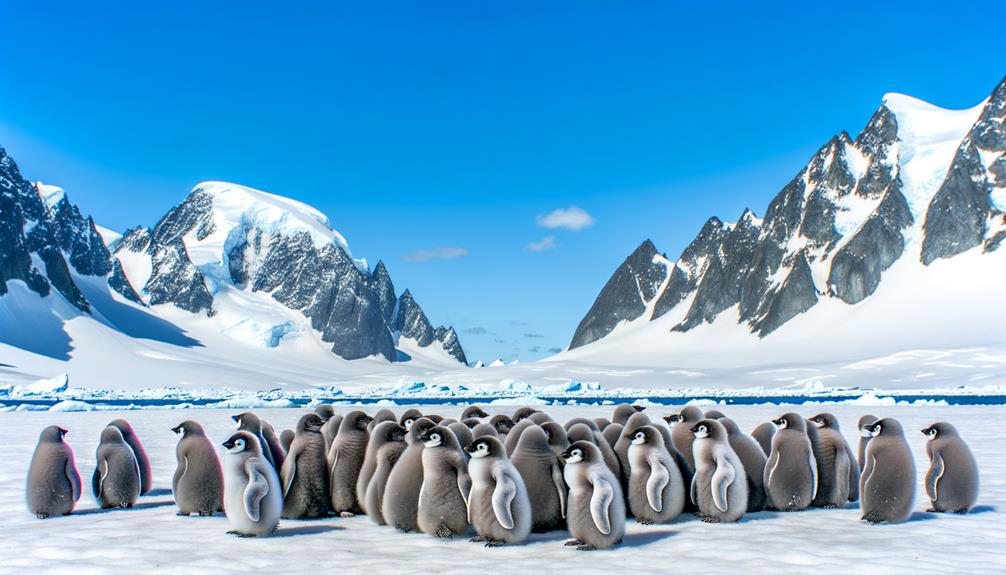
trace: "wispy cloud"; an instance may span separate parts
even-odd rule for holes
[[[544,334],[532,333],[525,333],[524,336],[526,338],[544,338]]]
[[[555,236],[550,235],[545,237],[540,241],[527,244],[526,249],[536,252],[555,249],[557,245],[555,241]]]
[[[480,326],[476,326],[463,330],[463,333],[473,335],[483,335],[486,333],[486,329]]]
[[[572,205],[567,208],[559,208],[545,215],[539,215],[537,219],[537,224],[542,227],[552,229],[564,229],[574,231],[578,231],[594,224],[595,220],[588,212],[574,205]]]
[[[419,250],[405,255],[401,258],[407,262],[422,262],[435,259],[441,259],[448,260],[455,259],[469,255],[469,251],[466,248],[460,247],[444,246],[446,247],[439,247],[427,250]]]
[[[528,352],[535,353],[539,352],[541,350],[541,346],[536,345],[529,348],[528,347]]]
[[[550,353],[560,353],[562,350],[562,348],[556,347],[551,347],[553,348],[549,348],[548,351]]]

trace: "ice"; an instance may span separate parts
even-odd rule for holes
[[[950,573],[997,573],[1006,562],[1006,457],[1006,436],[987,420],[998,415],[1001,407],[893,406],[867,409],[861,406],[835,406],[827,409],[838,416],[848,442],[858,443],[854,422],[864,413],[898,418],[903,424],[916,461],[918,493],[912,520],[900,525],[871,526],[861,522],[858,508],[787,513],[762,512],[746,516],[739,524],[706,524],[687,514],[670,524],[643,526],[629,519],[623,546],[586,553],[563,546],[566,531],[533,535],[526,544],[489,549],[461,538],[441,540],[422,534],[404,534],[361,517],[302,521],[283,520],[274,538],[241,540],[225,534],[229,527],[224,517],[176,517],[170,490],[177,437],[170,429],[187,418],[201,422],[215,446],[232,434],[234,410],[141,411],[125,414],[144,443],[153,465],[154,491],[131,510],[97,510],[89,486],[100,429],[119,413],[0,413],[0,425],[7,431],[0,452],[0,511],[5,552],[0,562],[0,574],[47,573],[132,573],[225,574],[317,571],[322,563],[346,573],[662,573],[671,568],[680,573],[863,573],[942,575]],[[982,474],[982,490],[976,510],[965,516],[926,513],[923,480],[928,464],[920,429],[937,420],[952,421],[973,449]],[[71,430],[66,439],[74,448],[85,490],[75,515],[40,521],[26,511],[24,501],[25,473],[40,430],[53,423]],[[720,406],[744,431],[787,410],[809,417],[822,410],[814,406]],[[611,406],[558,406],[545,409],[560,422],[577,415],[611,418]],[[278,431],[293,427],[304,410],[270,409],[256,411]],[[417,405],[422,410],[457,418],[462,407],[439,409]],[[487,406],[488,413],[512,413],[513,407]],[[647,408],[657,417],[674,409]],[[356,407],[336,408],[342,414]]]
[[[272,348],[277,347],[284,336],[297,330],[296,326],[290,321],[272,325],[246,319],[228,328],[224,329],[222,333],[246,344],[259,347]]]
[[[68,412],[91,411],[96,410],[95,406],[85,402],[77,400],[63,400],[49,407],[49,412]]]
[[[68,381],[68,374],[64,373],[50,379],[42,379],[28,385],[14,387],[13,392],[14,395],[26,396],[39,395],[52,396],[67,391],[69,386]]]
[[[293,407],[295,404],[288,399],[276,399],[270,400],[257,397],[237,397],[225,400],[218,402],[212,404],[212,407],[220,409],[245,409],[274,408]]]

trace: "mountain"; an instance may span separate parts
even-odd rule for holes
[[[734,224],[711,217],[674,263],[658,253],[650,240],[644,241],[615,271],[576,330],[565,356],[606,358],[622,352],[631,344],[658,355],[693,349],[700,338],[719,351],[769,349],[758,341],[793,339],[796,328],[781,336],[797,318],[813,315],[818,323],[863,324],[860,309],[885,285],[885,300],[893,290],[907,302],[949,284],[971,283],[966,289],[985,289],[984,301],[958,302],[955,296],[933,299],[933,309],[913,309],[912,313],[933,317],[952,307],[972,304],[979,314],[996,316],[1002,258],[992,256],[1006,235],[1006,78],[982,104],[967,110],[945,110],[901,94],[888,94],[855,140],[844,131],[822,146],[799,173],[770,202],[762,220],[746,209]],[[956,318],[962,337],[984,337],[976,332],[967,312]],[[913,283],[900,281],[909,275],[921,280]],[[969,275],[954,277],[966,265]],[[959,263],[935,265],[948,258]],[[1001,329],[984,335],[994,339]],[[864,342],[876,334],[863,333]]]
[[[290,357],[319,352],[320,346],[346,361],[378,356],[386,361],[409,360],[429,354],[432,362],[466,366],[464,352],[453,328],[434,329],[407,289],[399,299],[385,264],[380,261],[372,272],[364,259],[354,259],[345,240],[319,211],[300,202],[233,184],[211,181],[197,185],[185,200],[167,212],[152,228],[134,227],[107,245],[102,235],[115,236],[81,213],[60,187],[29,183],[7,152],[0,147],[0,321],[0,344],[53,359],[78,361],[105,339],[116,348],[155,342],[187,348],[215,348],[211,353],[240,357],[243,348],[275,350]],[[403,355],[397,348],[402,337],[422,336]],[[392,327],[404,322],[426,330],[403,334]]]

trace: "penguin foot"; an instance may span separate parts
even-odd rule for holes
[[[350,518],[355,517],[355,513],[348,511],[343,511],[339,513],[339,516],[343,518]]]
[[[872,524],[877,524],[887,522],[884,518],[878,515],[874,514],[864,514],[861,519],[862,520]]]
[[[579,546],[584,545],[584,541],[577,539],[573,539],[565,542],[564,543],[565,546]]]
[[[190,516],[190,513],[186,512],[182,512],[180,511],[176,513],[176,516],[182,517],[186,517]]]
[[[470,542],[476,542],[476,543],[489,541],[490,539],[487,537],[482,535],[478,535],[469,539]]]
[[[576,547],[576,550],[581,551],[592,551],[597,549],[597,547],[593,545],[580,545]]]
[[[836,509],[840,509],[842,506],[832,503],[830,503],[823,506],[823,509],[830,510]]]
[[[490,548],[497,547],[505,545],[505,541],[493,539],[488,539],[485,543],[485,547]]]
[[[209,517],[213,516],[214,512],[212,511],[200,511],[198,516],[205,517]]]
[[[934,507],[930,507],[924,510],[927,513],[936,513],[939,511]]]
[[[713,516],[707,515],[702,515],[701,517],[701,521],[705,523],[719,523],[720,521],[719,519]]]
[[[452,538],[454,534],[452,530],[445,526],[441,525],[436,531],[435,535],[439,538]]]
[[[655,522],[646,518],[640,518],[636,517],[636,522],[643,525],[651,525]]]
[[[50,517],[50,515],[46,513],[36,513],[36,518],[39,519],[46,519]]]
[[[235,530],[232,530],[227,532],[227,534],[240,538],[248,538],[255,537],[255,535],[243,533]]]
[[[960,508],[962,509],[955,510],[953,513],[957,514],[962,515],[968,514],[969,510],[968,508]]]

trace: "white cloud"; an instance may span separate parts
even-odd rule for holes
[[[550,235],[543,238],[541,241],[529,243],[526,247],[528,250],[537,252],[554,249],[558,246],[555,241],[555,236]]]
[[[447,247],[439,247],[428,250],[419,250],[405,255],[401,258],[407,262],[422,262],[434,259],[443,259],[448,260],[455,259],[469,255],[467,248],[446,246]]]
[[[567,208],[560,208],[553,211],[546,215],[539,215],[536,222],[539,226],[551,229],[564,229],[574,231],[578,231],[594,224],[595,220],[588,212],[574,205]]]

